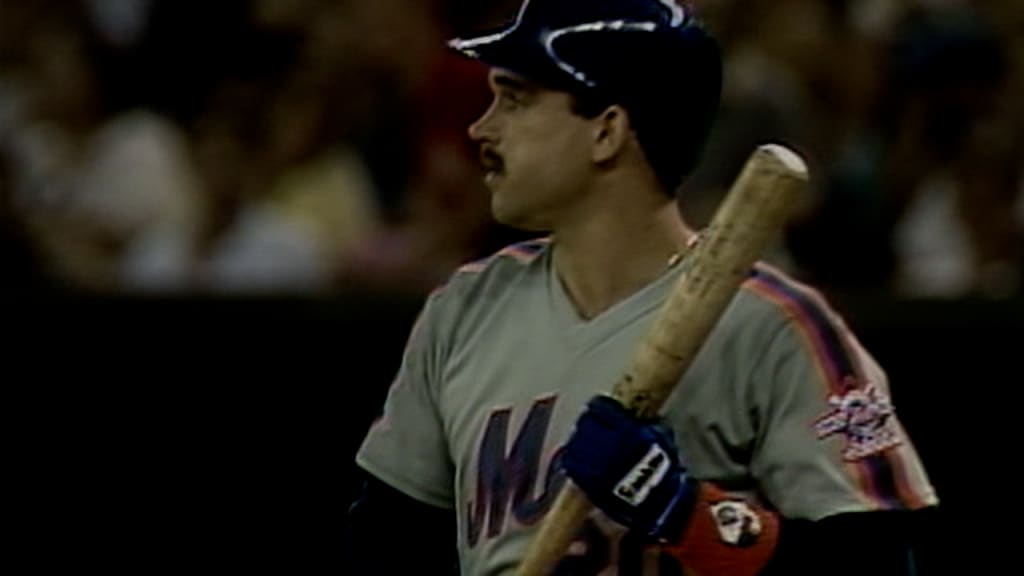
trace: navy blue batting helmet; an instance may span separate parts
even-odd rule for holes
[[[718,109],[722,82],[722,61],[718,43],[691,11],[671,0],[525,0],[514,21],[498,30],[475,37],[450,40],[449,47],[494,67],[504,68],[550,87],[623,105],[628,111],[649,160],[665,184],[674,189],[696,163]]]

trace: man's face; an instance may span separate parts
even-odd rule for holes
[[[496,69],[489,74],[489,84],[494,96],[491,106],[469,129],[469,136],[480,145],[481,162],[487,171],[485,182],[492,193],[491,208],[494,218],[504,224],[527,230],[549,231],[585,190],[592,172],[591,145],[594,128],[592,122],[573,113],[571,109],[572,99],[569,94],[544,88],[506,70]]]

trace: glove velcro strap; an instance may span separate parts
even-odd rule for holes
[[[774,553],[778,540],[779,520],[776,514],[744,498],[729,494],[708,483],[701,483],[698,488],[696,501],[681,539],[677,543],[664,545],[664,550],[676,557],[689,571],[704,576],[754,576],[764,568]]]

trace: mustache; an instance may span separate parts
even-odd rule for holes
[[[501,155],[491,146],[487,145],[481,146],[479,157],[482,167],[487,171],[499,172],[503,171],[504,165],[504,161]]]

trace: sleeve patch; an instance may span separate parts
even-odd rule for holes
[[[842,455],[848,461],[857,461],[900,445],[903,440],[897,426],[893,407],[890,399],[871,382],[863,386],[848,386],[844,392],[830,396],[829,403],[832,409],[818,419],[814,425],[819,440],[841,434],[847,442]]]

